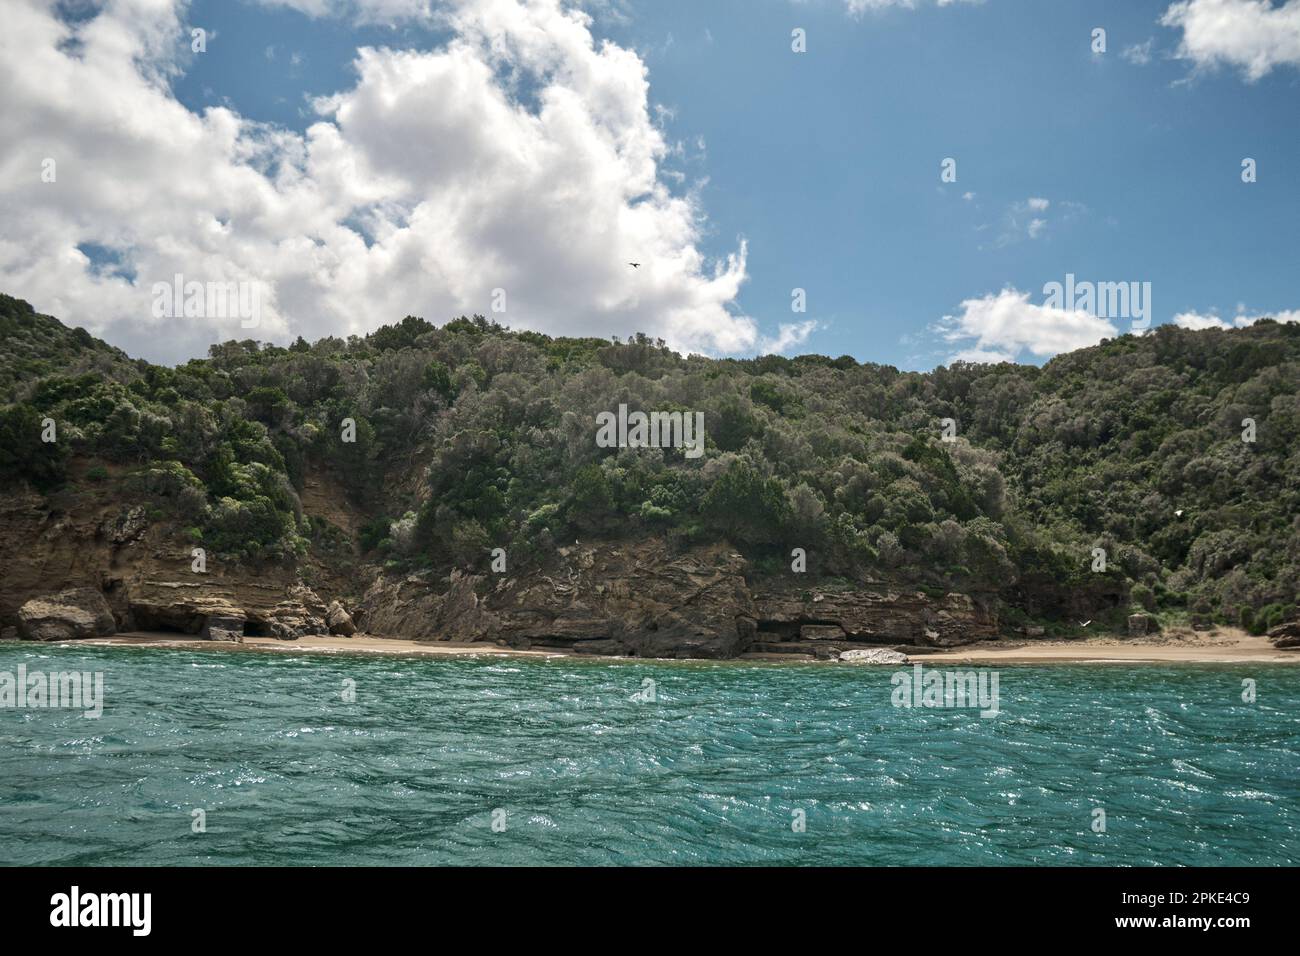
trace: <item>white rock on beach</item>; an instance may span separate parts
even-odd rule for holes
[[[849,663],[894,665],[907,663],[908,659],[906,655],[900,652],[885,648],[876,648],[872,649],[854,649],[841,652],[839,656],[840,661]]]

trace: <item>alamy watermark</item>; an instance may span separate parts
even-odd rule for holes
[[[596,444],[602,448],[683,448],[685,458],[694,459],[704,454],[704,412],[671,412],[653,411],[649,413],[638,411],[628,412],[626,404],[619,404],[617,414],[606,410],[595,415],[597,427]]]
[[[1131,329],[1136,332],[1149,328],[1151,320],[1151,282],[1126,281],[1112,282],[1077,281],[1073,273],[1067,273],[1064,283],[1050,281],[1043,286],[1044,307],[1067,311],[1082,311],[1098,318],[1131,320]]]
[[[104,696],[103,690],[104,676],[102,672],[28,672],[25,664],[19,664],[16,675],[8,671],[0,671],[0,708],[35,709],[81,709],[83,718],[96,719],[102,717]]]
[[[152,315],[156,318],[180,318],[239,319],[242,328],[255,328],[261,324],[262,283],[250,280],[201,282],[196,280],[186,281],[182,273],[176,273],[172,282],[155,282],[152,286]]]
[[[895,672],[890,679],[894,689],[891,694],[891,702],[895,707],[910,708],[979,708],[981,718],[994,718],[1000,714],[999,674],[996,670],[959,671],[927,669],[917,662],[910,672],[905,670]]]
[[[73,885],[68,893],[56,893],[50,898],[51,911],[49,919],[50,926],[58,928],[97,927],[129,927],[135,937],[150,936],[151,922],[152,894],[147,892],[113,893],[82,892],[78,885]]]

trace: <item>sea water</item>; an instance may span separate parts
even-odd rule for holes
[[[1300,860],[1300,668],[1286,665],[1064,665],[998,668],[1000,700],[996,718],[969,708],[905,708],[891,702],[893,667],[485,657],[465,658],[40,645],[0,643],[0,671],[103,673],[102,716],[71,708],[0,708],[0,864],[127,865],[611,864],[1282,865]]]

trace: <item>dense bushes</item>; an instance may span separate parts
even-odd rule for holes
[[[726,539],[766,567],[786,567],[793,547],[806,549],[811,572],[847,577],[891,576],[927,585],[998,589],[1041,607],[1067,607],[1070,594],[1133,592],[1124,603],[1160,613],[1203,601],[1219,617],[1260,629],[1295,605],[1300,572],[1300,326],[1263,322],[1244,330],[1191,332],[1168,327],[1057,357],[1044,367],[955,365],[924,374],[816,355],[745,360],[681,356],[641,335],[624,342],[512,333],[478,316],[436,326],[414,316],[369,335],[275,347],[248,341],[213,345],[210,356],[170,370],[136,362],[1,297],[0,328],[18,341],[0,361],[13,403],[0,407],[0,479],[49,490],[65,480],[67,455],[78,455],[121,465],[212,547],[257,558],[299,554],[309,533],[298,500],[310,473],[329,474],[367,518],[356,545],[369,556],[403,565],[485,565],[491,547],[508,547],[522,561],[579,537],[661,534],[681,543]],[[600,448],[595,441],[595,415],[624,404],[632,409],[704,413],[705,455],[689,459],[678,450]],[[41,445],[38,424],[48,415],[59,423],[60,443]],[[1101,579],[1090,568],[1094,547],[1107,551],[1109,569]],[[955,420],[956,440],[942,440],[940,421]],[[1256,442],[1241,441],[1246,418],[1255,421]]]

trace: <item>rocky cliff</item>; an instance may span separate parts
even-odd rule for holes
[[[744,557],[724,544],[677,551],[660,539],[561,546],[549,561],[524,573],[390,575],[369,565],[345,573],[310,555],[296,564],[248,567],[213,561],[202,574],[193,570],[191,551],[172,527],[151,522],[146,506],[85,494],[62,504],[31,494],[0,498],[0,623],[8,637],[59,639],[105,633],[105,625],[79,626],[94,595],[101,595],[113,618],[106,629],[177,632],[207,639],[237,641],[247,634],[291,639],[312,634],[347,634],[358,628],[372,634],[425,641],[488,642],[518,648],[553,648],[593,654],[688,658],[730,658],[749,651],[827,656],[862,645],[948,646],[997,636],[996,620],[985,598],[956,594],[932,596],[904,588],[820,582],[792,574],[785,578],[755,579]]]
[[[492,641],[520,648],[563,648],[581,653],[684,658],[727,658],[746,652],[803,653],[825,658],[860,645],[952,646],[997,637],[997,622],[990,598],[958,594],[931,596],[905,588],[806,581],[792,573],[787,580],[750,578],[745,558],[726,546],[709,546],[678,553],[654,539],[632,544],[561,547],[552,567],[525,576],[452,574],[445,582],[418,575],[396,579],[376,577],[357,611],[367,630],[419,640]]]
[[[117,501],[109,492],[84,492],[46,497],[31,492],[0,495],[0,636],[52,639],[137,630],[175,632],[219,640],[239,640],[247,633],[287,639],[330,632],[330,611],[337,595],[349,591],[348,580],[311,556],[294,565],[239,566],[212,559],[201,573],[194,570],[194,552],[176,526],[151,519],[146,503]],[[107,628],[82,592],[88,589],[100,594],[112,617]],[[86,613],[101,620],[94,628],[79,627],[76,623]],[[348,626],[336,616],[340,633]]]

